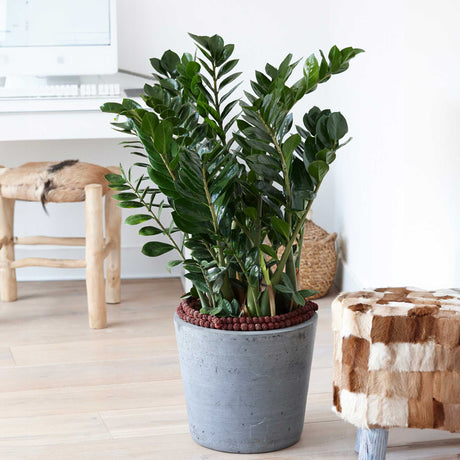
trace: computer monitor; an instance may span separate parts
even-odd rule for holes
[[[116,73],[118,69],[116,23],[116,0],[0,0],[0,76],[50,76],[73,75],[99,75]]]

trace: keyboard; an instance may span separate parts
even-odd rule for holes
[[[102,83],[100,84],[71,84],[49,85],[42,85],[23,88],[0,88],[0,99],[18,99],[41,98],[66,98],[102,96],[120,96],[120,84],[108,84]]]
[[[119,84],[113,83],[101,83],[97,84],[74,84],[42,85],[19,88],[0,87],[0,112],[59,111],[86,110],[99,110],[100,105],[111,100],[123,97]]]

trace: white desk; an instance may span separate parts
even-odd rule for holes
[[[114,120],[114,114],[103,113],[98,109],[102,101],[98,98],[95,102],[94,110],[73,110],[68,107],[61,111],[35,111],[13,112],[0,112],[0,141],[51,140],[76,139],[115,139],[125,137],[112,129],[110,122]],[[109,77],[111,81],[120,83],[122,91],[129,88],[142,88],[148,79],[123,73],[119,73]],[[121,98],[115,98],[108,96],[105,102],[121,102]],[[68,100],[68,104],[72,104],[73,100]],[[78,107],[78,100],[74,105]]]

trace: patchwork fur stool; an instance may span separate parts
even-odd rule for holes
[[[359,452],[359,459],[384,459],[389,427],[429,428],[460,432],[460,290],[455,289],[431,292],[407,288],[383,288],[374,290],[340,294],[332,303],[332,325],[334,336],[334,367],[333,408],[342,418],[358,427],[358,435],[355,450]]]
[[[107,168],[74,160],[67,160],[59,163],[47,162],[28,163],[16,168],[0,168],[0,292],[2,301],[16,301],[17,295],[16,268],[36,266],[67,268],[86,268],[86,277],[89,323],[91,328],[106,328],[106,303],[120,303],[120,243],[121,211],[112,198],[112,193],[104,176],[112,172],[118,172],[118,168]],[[39,201],[45,207],[47,202],[63,203],[85,201],[86,225],[86,238],[62,238],[38,236],[18,238],[13,235],[14,207],[16,200]],[[13,247],[17,244],[34,245],[49,244],[75,246],[85,246],[85,260],[65,259],[30,258],[15,260]],[[105,241],[103,233],[103,198],[105,194]],[[104,287],[104,259],[106,259],[107,280]]]

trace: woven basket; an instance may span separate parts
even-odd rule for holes
[[[329,234],[323,229],[307,218],[305,226],[304,239],[302,247],[302,252],[298,277],[298,283],[299,289],[312,289],[319,292],[308,300],[324,297],[332,285],[336,273],[337,259],[337,255],[335,247],[336,233]]]
[[[325,296],[332,285],[335,276],[337,263],[337,255],[335,247],[336,233],[329,234],[323,229],[307,218],[305,225],[304,237],[299,271],[297,275],[298,281],[298,289],[312,289],[319,292],[307,300],[320,298]],[[280,256],[284,248],[279,248],[279,254]]]

